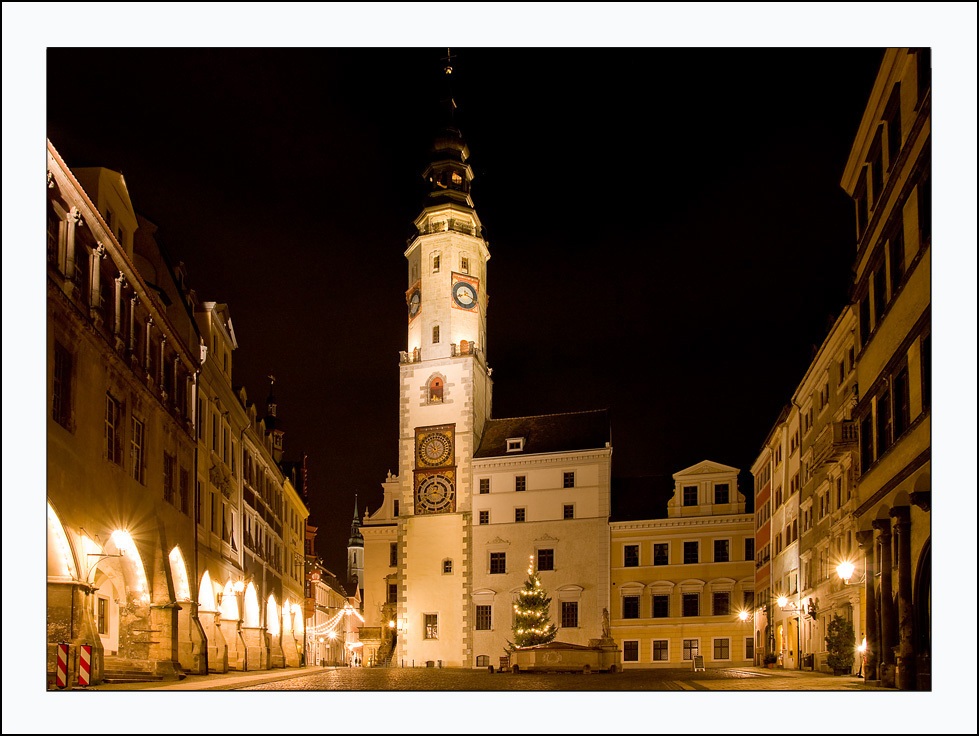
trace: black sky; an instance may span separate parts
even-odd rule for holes
[[[838,185],[883,49],[453,49],[456,120],[471,149],[474,201],[489,241],[487,358],[494,371],[494,416],[504,417],[609,407],[612,419],[614,477],[667,476],[706,457],[746,470],[833,321],[846,304],[855,252],[853,206]],[[101,165],[123,172],[136,209],[159,226],[159,239],[175,260],[184,262],[200,299],[229,303],[240,348],[235,354],[234,379],[261,405],[272,370],[288,458],[309,457],[313,522],[321,526],[319,553],[342,574],[354,493],[374,509],[386,470],[397,472],[398,351],[405,348],[407,282],[403,252],[422,202],[421,177],[442,95],[441,49],[53,49],[48,50],[47,134],[70,167]],[[64,94],[72,70],[83,70],[87,88],[100,91],[98,106],[86,95]],[[643,509],[642,499],[622,499],[613,508]]]

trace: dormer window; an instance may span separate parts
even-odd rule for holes
[[[507,438],[507,452],[519,452],[523,451],[525,438],[522,437],[518,438]]]

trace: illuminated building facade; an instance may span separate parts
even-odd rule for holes
[[[855,323],[852,311],[848,305],[835,322],[794,394],[793,403],[802,409],[802,484],[800,500],[801,535],[800,539],[801,603],[802,616],[801,649],[804,666],[817,671],[833,672],[827,663],[826,635],[833,616],[839,616],[851,622],[859,634],[861,613],[859,589],[842,583],[836,572],[836,566],[857,556],[856,529],[852,513],[856,505],[853,464],[858,437],[851,413],[857,402],[854,338]]]
[[[194,530],[195,423],[194,408],[195,377],[200,367],[199,337],[175,274],[152,237],[153,225],[135,214],[123,176],[107,169],[69,169],[48,141],[47,262],[47,498],[48,502],[47,635],[48,676],[53,682],[59,643],[68,644],[68,682],[76,683],[81,647],[91,647],[91,684],[99,682],[108,673],[139,672],[151,676],[175,676],[177,671],[204,672],[207,665],[192,583],[198,579]]]
[[[856,320],[857,381],[860,398],[853,412],[859,433],[856,521],[860,551],[867,567],[863,629],[868,641],[866,676],[903,689],[930,689],[931,613],[930,495],[931,391],[931,336],[930,305],[931,255],[930,49],[891,48],[886,51],[848,159],[841,184],[855,202],[857,248],[853,307]]]
[[[702,655],[705,667],[750,666],[755,660],[755,639],[751,616],[755,603],[755,536],[752,515],[745,513],[745,502],[737,483],[738,469],[707,460],[674,474],[675,488],[666,519],[611,522],[611,629],[614,640],[622,649],[622,668],[665,668],[690,667],[694,656]]]
[[[181,672],[200,673],[298,664],[303,638],[302,608],[304,563],[284,577],[285,541],[293,528],[292,549],[300,554],[308,509],[280,471],[282,433],[259,418],[242,391],[232,390],[232,353],[238,346],[227,305],[198,301],[186,284],[182,265],[173,266],[154,238],[155,226],[135,213],[122,175],[104,168],[70,170],[48,142],[48,443],[48,673],[53,681],[59,644],[69,644],[68,684],[77,683],[81,647],[91,647],[90,685],[106,679],[173,678]],[[268,544],[255,543],[256,530]]]

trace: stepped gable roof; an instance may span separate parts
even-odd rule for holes
[[[474,456],[476,458],[587,450],[605,448],[610,441],[610,423],[607,409],[601,410],[487,420],[481,442]],[[525,442],[520,452],[507,452],[507,439],[523,437]]]

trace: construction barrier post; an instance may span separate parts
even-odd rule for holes
[[[78,684],[82,687],[86,687],[90,685],[91,679],[91,661],[92,645],[82,645],[80,648],[80,658],[78,674]]]
[[[57,644],[57,658],[56,681],[56,687],[64,689],[67,685],[67,673],[68,653],[69,645],[66,643]]]

